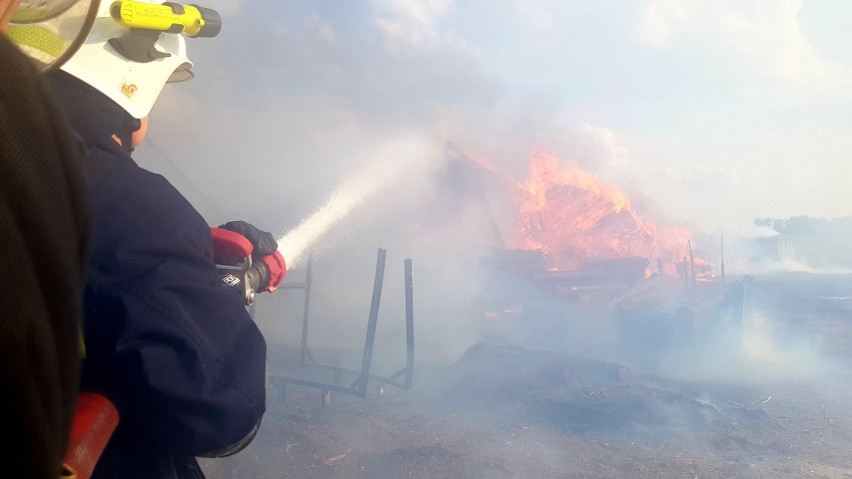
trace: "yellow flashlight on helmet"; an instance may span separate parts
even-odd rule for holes
[[[221,20],[219,14],[214,10],[193,5],[185,5],[169,2],[161,4],[154,4],[131,0],[116,0],[111,5],[109,11],[113,19],[123,26],[142,29],[157,30],[169,33],[182,33],[189,37],[214,37],[221,31]]]

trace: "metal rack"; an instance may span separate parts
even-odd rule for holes
[[[285,400],[287,387],[291,384],[320,389],[322,405],[328,404],[332,391],[365,399],[371,384],[375,386],[376,395],[380,394],[384,386],[391,386],[401,389],[411,389],[413,382],[414,354],[414,332],[412,259],[404,259],[405,319],[406,341],[406,365],[397,372],[387,377],[372,374],[371,369],[380,302],[383,288],[386,257],[386,250],[378,249],[375,277],[360,370],[351,369],[319,363],[314,360],[308,344],[310,319],[310,301],[313,278],[313,258],[308,259],[304,283],[283,284],[282,288],[304,290],[304,304],[300,347],[299,364],[288,369],[285,374],[272,374],[270,379]]]

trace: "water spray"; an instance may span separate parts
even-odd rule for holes
[[[312,214],[301,221],[299,225],[278,239],[279,250],[284,256],[289,267],[294,268],[304,263],[308,252],[322,240],[332,228],[349,215],[352,211],[366,200],[396,182],[403,171],[410,171],[424,165],[431,158],[436,158],[437,149],[420,138],[410,138],[391,142],[383,145],[371,155],[367,165],[352,176],[344,180],[323,205]]]

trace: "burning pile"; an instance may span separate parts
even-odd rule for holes
[[[669,274],[676,274],[676,265],[686,251],[687,241],[691,239],[691,233],[685,228],[658,228],[653,222],[645,221],[636,214],[626,193],[616,185],[602,183],[598,178],[574,166],[559,167],[557,156],[547,153],[539,153],[530,158],[530,176],[523,185],[526,195],[520,206],[519,244],[520,248],[541,250],[549,256],[556,269],[577,269],[593,260],[640,257],[652,260],[659,259],[664,271]]]

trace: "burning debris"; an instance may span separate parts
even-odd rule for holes
[[[513,275],[515,283],[522,283],[521,290],[536,289],[551,295],[583,303],[608,303],[655,273],[694,281],[706,281],[716,277],[716,266],[692,249],[692,232],[684,227],[662,227],[638,215],[625,191],[617,185],[604,183],[594,175],[575,166],[561,166],[557,157],[549,152],[531,155],[529,178],[522,182],[516,181],[483,159],[472,159],[449,147],[446,164],[439,178],[439,198],[450,217],[467,208],[479,209],[481,222],[489,225],[488,231],[483,227],[480,238],[493,237],[493,250],[485,263],[496,271]],[[507,218],[515,218],[512,235],[502,234],[500,219],[505,232]],[[471,223],[468,216],[462,220]]]
[[[646,264],[656,257],[670,275],[675,272],[679,248],[684,248],[692,234],[684,228],[659,228],[652,222],[644,220],[633,210],[630,199],[624,191],[616,185],[603,183],[596,177],[574,166],[560,167],[557,157],[552,154],[540,153],[530,157],[530,176],[522,186],[527,196],[521,200],[520,211],[519,244],[526,249],[539,249],[552,258],[553,267],[560,270],[582,268],[592,261],[635,257],[646,258]]]
[[[478,225],[477,246],[491,245],[480,264],[485,282],[474,303],[474,316],[492,322],[501,318],[540,320],[542,315],[552,316],[541,304],[554,301],[587,309],[561,312],[564,321],[572,321],[579,315],[612,316],[628,321],[636,319],[666,324],[659,327],[692,334],[693,326],[722,310],[736,308],[738,284],[724,284],[724,277],[716,276],[716,266],[708,258],[713,245],[705,251],[693,250],[693,233],[685,227],[664,227],[638,214],[625,190],[616,185],[604,183],[598,177],[573,165],[563,166],[553,153],[538,153],[529,158],[529,178],[518,182],[485,160],[468,157],[448,146],[446,164],[437,177],[437,200],[431,206],[440,205],[446,213],[438,216],[460,231],[468,232],[473,224]],[[625,326],[643,329],[647,324]]]

